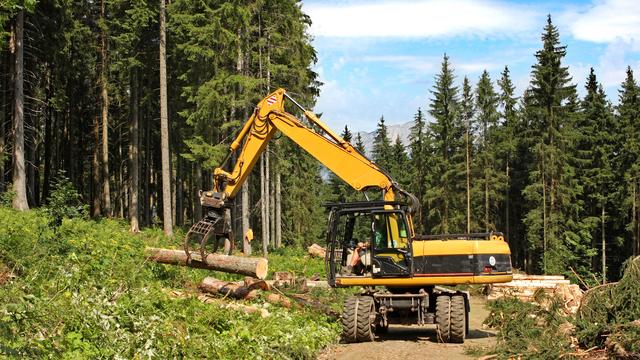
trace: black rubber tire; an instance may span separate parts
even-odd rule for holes
[[[353,296],[346,299],[342,318],[343,332],[343,340],[348,343],[363,342],[373,341],[375,338],[373,323],[375,319],[375,307],[373,298],[369,296]]]
[[[450,313],[450,343],[464,343],[466,331],[466,309],[464,296],[460,295],[456,295],[451,297]]]
[[[451,300],[450,296],[446,295],[440,295],[436,297],[436,306],[435,319],[438,341],[446,343],[450,342],[451,314]]]

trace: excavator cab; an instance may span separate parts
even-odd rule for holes
[[[386,278],[410,277],[412,273],[412,252],[410,232],[404,209],[399,203],[381,202],[363,202],[332,204],[327,204],[331,209],[327,238],[329,251],[326,264],[330,282],[335,283],[336,277],[353,277]]]
[[[373,237],[372,256],[372,277],[407,277],[411,276],[412,270],[412,256],[410,240],[404,213],[398,210],[388,210],[386,211],[372,211],[371,215],[372,219],[372,233]]]

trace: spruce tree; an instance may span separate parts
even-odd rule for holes
[[[384,169],[389,169],[391,164],[392,159],[391,152],[391,144],[390,140],[388,136],[388,132],[387,127],[384,120],[384,116],[381,116],[377,126],[373,144],[373,160],[380,166]]]
[[[581,201],[583,217],[582,222],[588,232],[588,237],[591,241],[590,248],[587,254],[592,260],[593,271],[599,271],[606,280],[606,238],[608,231],[610,214],[613,210],[611,204],[615,193],[613,160],[614,162],[614,137],[615,131],[612,113],[603,90],[598,82],[594,71],[592,67],[587,79],[585,99],[581,102],[581,111],[578,123],[579,136],[578,147],[580,161],[578,169],[578,174],[585,191]],[[594,250],[600,248],[600,257],[594,258],[599,253]]]
[[[339,202],[343,202],[355,200],[357,197],[353,188],[338,177],[335,174],[331,173],[329,177],[329,186],[331,190],[331,201]],[[352,134],[347,125],[345,125],[343,131],[340,135],[344,140],[350,142],[352,138]]]
[[[391,176],[401,187],[406,188],[409,184],[409,175],[410,171],[409,166],[409,161],[404,144],[401,141],[399,136],[397,136],[394,143],[391,148],[390,161],[390,166],[389,170],[391,174]]]
[[[429,154],[428,151],[425,119],[422,111],[419,107],[414,117],[414,122],[410,130],[409,142],[410,158],[410,180],[409,191],[416,195],[420,201],[424,201],[424,196],[426,192],[426,186],[428,182],[427,177],[427,167]],[[425,207],[420,207],[414,220],[414,225],[421,231],[425,223],[425,217],[423,213]]]
[[[532,78],[526,101],[526,115],[529,119],[529,142],[532,146],[533,161],[529,175],[529,183],[523,191],[528,204],[525,222],[527,227],[527,239],[530,249],[532,271],[559,273],[563,271],[577,258],[570,248],[572,245],[565,240],[576,238],[572,225],[575,221],[573,203],[580,191],[580,187],[573,183],[575,170],[570,160],[573,153],[570,140],[573,136],[573,128],[571,124],[572,108],[567,102],[576,92],[567,67],[562,65],[562,60],[566,54],[566,46],[560,45],[559,34],[549,15],[542,36],[543,48],[536,52],[537,63],[533,65]]]
[[[365,146],[362,138],[360,133],[357,133],[355,143],[355,147],[361,154],[365,154]]]
[[[464,125],[465,134],[464,135],[465,157],[464,171],[465,173],[465,183],[466,205],[465,209],[466,217],[466,229],[467,233],[471,233],[474,226],[472,226],[472,217],[471,196],[472,188],[471,184],[472,180],[472,159],[474,155],[474,131],[473,127],[475,126],[475,106],[472,89],[468,77],[465,76],[463,81],[462,96],[460,104],[460,112],[461,120]]]
[[[432,171],[430,184],[425,197],[428,204],[432,232],[446,233],[463,231],[465,219],[464,212],[464,174],[458,166],[460,160],[464,161],[464,127],[460,125],[458,117],[458,89],[454,84],[454,77],[453,70],[450,66],[448,57],[445,53],[440,71],[436,78],[436,83],[431,91],[432,97],[429,114],[435,119],[429,126],[429,132],[430,142],[433,149],[433,163],[430,169]]]
[[[520,202],[516,201],[521,195],[517,183],[513,181],[514,164],[517,160],[518,140],[518,112],[516,108],[517,103],[517,99],[514,94],[515,88],[510,77],[510,72],[506,65],[497,83],[499,88],[498,106],[500,113],[500,126],[498,130],[498,143],[496,144],[497,150],[498,161],[504,174],[505,187],[503,193],[503,201],[504,217],[500,228],[505,234],[505,238],[509,241],[513,257],[519,261],[521,259],[523,243],[521,237],[511,238],[512,229],[519,227],[517,226],[512,226],[512,222],[519,223],[519,219],[513,209],[518,207]]]
[[[497,161],[498,137],[498,123],[499,115],[497,111],[498,97],[494,90],[492,82],[486,69],[481,76],[476,89],[476,99],[478,134],[478,150],[476,163],[478,178],[476,182],[476,194],[481,194],[480,206],[477,212],[481,220],[483,231],[496,231],[496,223],[499,216],[498,207],[502,199],[502,195],[505,184],[504,172],[500,171]]]
[[[623,203],[627,214],[625,217],[629,252],[634,255],[640,255],[640,89],[634,77],[633,71],[628,67],[626,73],[626,77],[619,91],[619,102],[617,108],[617,116],[624,138],[622,150],[622,173],[625,182]]]

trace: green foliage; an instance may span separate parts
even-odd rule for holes
[[[567,334],[562,331],[569,324],[568,319],[563,312],[563,305],[560,300],[553,298],[544,300],[548,305],[544,307],[536,304],[522,302],[515,298],[504,298],[489,303],[490,313],[489,317],[485,320],[485,324],[498,330],[497,341],[494,349],[490,351],[500,359],[507,359],[515,357],[520,357],[528,359],[557,359],[563,354],[570,351],[571,342]]]
[[[321,242],[324,237],[324,233],[326,229],[326,223],[318,220],[326,218],[323,205],[329,197],[329,189],[320,176],[320,164],[296,144],[287,139],[282,144],[282,153],[287,154],[286,158],[280,158],[280,169],[282,176],[282,188],[287,190],[282,192],[283,216],[283,237],[285,246],[298,246],[302,247]]]
[[[284,248],[275,249],[269,252],[269,272],[272,273],[282,271],[292,272],[298,276],[303,276],[308,278],[315,275],[325,276],[325,270],[324,259],[310,257],[305,248],[299,247],[282,247]]]
[[[389,169],[392,161],[392,148],[390,140],[388,134],[388,130],[384,120],[384,116],[381,116],[376,129],[373,145],[373,160],[380,166],[384,169]]]
[[[5,191],[1,193],[0,194],[0,206],[5,207],[10,207],[15,196],[15,190],[14,192],[12,188],[10,188]]]
[[[477,112],[478,140],[476,158],[476,172],[473,198],[482,200],[475,202],[482,209],[476,212],[483,214],[480,229],[484,231],[497,231],[498,213],[506,183],[505,174],[501,171],[498,161],[498,153],[499,147],[494,145],[499,143],[498,138],[498,123],[499,115],[497,111],[498,96],[494,90],[492,81],[487,71],[483,71],[477,86],[475,99]]]
[[[463,142],[464,138],[464,127],[460,122],[458,115],[459,110],[458,87],[454,85],[455,76],[449,62],[449,57],[445,53],[440,72],[436,77],[436,83],[431,91],[433,97],[430,104],[429,112],[434,119],[428,126],[428,132],[430,151],[432,158],[430,183],[425,194],[426,206],[429,210],[429,217],[427,230],[436,233],[463,232],[465,220],[464,209],[464,172],[460,165],[464,160]]]
[[[622,279],[617,283],[611,283],[591,289],[585,293],[582,303],[576,318],[576,333],[581,344],[587,347],[598,346],[603,346],[607,337],[609,342],[616,341],[628,351],[638,352],[640,341],[640,326],[637,322],[640,317],[640,304],[637,300],[640,296],[640,257],[628,259]]]
[[[566,52],[566,47],[560,45],[559,34],[549,15],[542,37],[543,48],[536,52],[537,63],[533,66],[531,87],[525,94],[525,115],[529,128],[525,142],[530,148],[532,162],[528,167],[529,180],[522,191],[526,201],[525,220],[528,247],[535,256],[532,260],[534,266],[527,271],[539,271],[551,273],[562,273],[577,259],[569,241],[578,230],[577,207],[577,198],[582,190],[575,176],[575,165],[573,161],[572,140],[576,134],[571,120],[577,110],[575,85],[570,84],[571,80],[567,67],[561,64]]]
[[[428,139],[426,133],[425,115],[419,107],[414,117],[414,121],[411,130],[409,139],[410,161],[410,180],[409,190],[422,201],[427,190],[426,188],[428,183],[427,177],[429,173],[427,168],[428,158]],[[414,219],[414,223],[418,231],[421,231],[425,225],[426,217],[424,213],[425,209],[421,206]]]
[[[0,261],[18,276],[2,286],[0,293],[0,356],[36,358],[253,358],[312,358],[319,349],[337,340],[338,325],[323,315],[307,309],[289,310],[276,307],[269,307],[270,316],[266,318],[204,303],[191,296],[174,298],[167,295],[166,289],[173,287],[183,288],[202,279],[207,273],[199,270],[167,266],[144,261],[144,246],[166,246],[175,242],[162,236],[161,231],[152,229],[137,235],[128,233],[126,223],[110,220],[97,222],[78,219],[64,219],[55,235],[48,224],[52,220],[42,211],[19,212],[0,207]],[[255,306],[268,306],[259,302]]]
[[[86,218],[88,214],[88,206],[83,202],[82,197],[71,182],[65,175],[64,172],[60,172],[54,180],[50,197],[47,200],[47,204],[44,208],[44,211],[52,218],[52,223],[57,226],[61,224],[63,218]]]

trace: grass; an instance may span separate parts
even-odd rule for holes
[[[166,238],[155,228],[136,235],[129,234],[127,223],[115,220],[64,219],[59,226],[53,226],[49,215],[41,211],[17,212],[0,206],[0,271],[5,275],[0,277],[0,357],[11,358],[205,358],[254,359],[267,358],[296,359],[313,358],[320,349],[338,340],[339,326],[334,320],[317,311],[307,308],[285,309],[255,300],[255,306],[269,306],[270,316],[266,318],[204,303],[190,296],[176,298],[169,296],[167,289],[185,290],[212,273],[204,270],[169,266],[145,262],[143,251],[145,246],[179,246],[179,241]],[[270,255],[270,265],[273,271],[291,271],[306,275],[324,271],[322,261],[304,258],[300,252],[284,250]],[[340,302],[346,291],[330,292],[322,297],[324,303]],[[223,278],[222,273],[214,273],[216,277]]]

